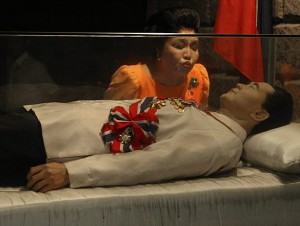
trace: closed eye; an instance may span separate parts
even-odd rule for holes
[[[255,82],[253,83],[252,84],[251,82],[250,87],[258,90],[259,88],[259,84]]]

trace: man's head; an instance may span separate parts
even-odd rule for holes
[[[220,111],[233,119],[242,125],[246,130],[248,134],[254,134],[288,124],[291,119],[293,111],[293,101],[291,95],[284,89],[272,86],[266,83],[251,83],[247,85],[238,84],[236,88],[232,89],[228,92],[220,97]]]

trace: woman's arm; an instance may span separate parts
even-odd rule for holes
[[[137,79],[138,73],[135,71],[131,69],[134,69],[130,66],[124,65],[119,68],[114,74],[112,78],[111,82],[108,88],[105,92],[104,95],[104,99],[117,100],[137,99],[139,89],[139,85]]]

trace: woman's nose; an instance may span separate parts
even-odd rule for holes
[[[191,51],[189,47],[188,47],[186,48],[185,48],[183,56],[184,59],[191,59]]]

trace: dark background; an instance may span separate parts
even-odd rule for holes
[[[138,63],[141,55],[136,56],[141,48],[137,46],[139,41],[135,39],[95,38],[57,37],[34,37],[34,34],[41,32],[44,33],[59,32],[62,34],[68,34],[74,32],[143,32],[147,13],[147,0],[91,0],[69,1],[40,1],[34,0],[18,1],[12,0],[0,1],[0,33],[3,33],[0,37],[0,84],[4,84],[8,81],[6,70],[7,35],[23,35],[28,33],[33,34],[29,39],[31,44],[28,47],[28,51],[39,60],[46,64],[48,71],[57,83],[66,84],[70,84],[84,82],[101,82],[107,84],[115,70],[122,64],[133,64]]]
[[[91,0],[69,1],[56,1],[58,0],[48,1],[27,0],[25,1],[6,0],[4,1],[0,1],[0,30],[2,31],[18,32],[22,31],[39,32],[139,32],[143,30],[146,17],[147,1],[145,0]]]

